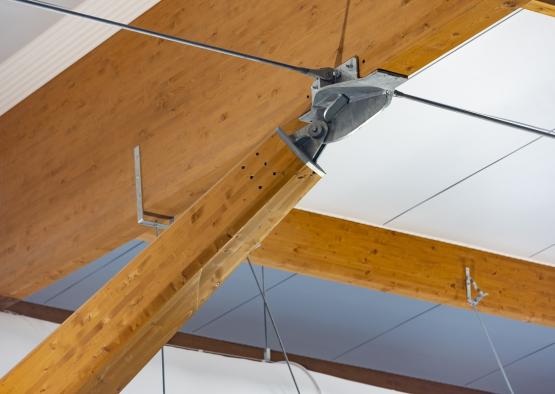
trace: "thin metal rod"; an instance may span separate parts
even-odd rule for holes
[[[267,323],[267,307],[265,302],[263,306],[264,320],[264,328],[265,346],[266,351],[268,348],[268,344]],[[265,267],[263,266],[261,267],[262,271],[262,291],[264,295],[266,294],[265,285]]]
[[[339,76],[338,72],[330,68],[312,69],[288,64],[269,59],[222,48],[196,41],[189,40],[150,30],[137,27],[111,20],[75,11],[46,2],[37,0],[10,0],[12,1],[44,9],[63,14],[74,16],[117,27],[129,31],[148,36],[157,38],[184,45],[198,48],[242,59],[274,66],[290,70],[309,76],[326,80],[335,80]]]
[[[292,378],[294,384],[298,394],[301,394],[295,377],[286,351],[274,320],[269,307],[264,293],[256,275],[252,264],[249,257],[247,257],[247,261],[249,265],[252,274],[264,303],[268,316],[273,327],[278,340],[286,362],[288,368]]]
[[[514,391],[509,380],[503,365],[488,331],[487,327],[483,321],[475,305],[472,305],[472,308],[484,331],[499,368],[501,372],[505,382],[511,394],[514,394]]]
[[[424,104],[474,117],[480,119],[489,121],[536,134],[553,138],[555,138],[555,133],[549,130],[532,126],[509,120],[475,112],[430,100],[404,93],[395,89],[394,94],[395,96],[407,99]]]
[[[161,352],[161,358],[162,364],[161,362],[162,378],[162,394],[166,394],[165,372],[165,359],[164,348],[162,345]]]
[[[165,359],[164,346],[162,346],[161,349],[161,364],[162,384],[162,394],[166,394],[166,390],[165,373]],[[155,226],[155,235],[157,239],[159,235],[159,228]]]

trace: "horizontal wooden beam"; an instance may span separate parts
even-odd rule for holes
[[[466,388],[392,373],[369,369],[292,354],[288,354],[289,359],[302,365],[309,370],[348,380],[413,394],[478,394],[484,392]],[[166,345],[193,350],[199,350],[232,356],[253,359],[263,359],[264,349],[195,335],[178,332],[168,341]],[[4,310],[21,315],[61,324],[71,315],[72,311],[26,302],[20,302]],[[278,352],[272,352],[272,361],[283,361],[283,355]]]
[[[142,151],[144,204],[146,210],[176,216],[185,210],[250,149],[276,128],[306,110],[310,101],[307,94],[311,80],[293,73],[121,31],[0,118],[0,188],[2,199],[0,206],[0,295],[15,298],[27,296],[144,232],[136,222],[132,150],[139,143]],[[525,1],[471,0],[354,1],[339,3],[335,0],[211,2],[209,6],[202,0],[188,1],[186,8],[181,2],[164,0],[135,21],[135,25],[290,63],[315,67],[333,65],[358,54],[363,75],[379,67],[406,74],[412,73],[506,15]]]
[[[321,177],[294,154],[284,140],[276,134],[267,139],[241,160],[219,181],[184,213],[147,248],[136,257],[17,365],[0,380],[0,393],[108,393],[119,392],[153,356],[198,309],[246,256],[293,207],[300,199]]]
[[[523,8],[536,12],[555,17],[555,0],[542,0],[544,1],[533,0],[523,6]]]
[[[459,307],[466,307],[465,267],[470,267],[472,275],[483,290],[490,294],[479,304],[482,311],[496,315],[555,327],[555,267],[548,266],[466,247],[298,210],[294,210],[282,221],[251,256],[256,263],[270,267],[368,288]]]

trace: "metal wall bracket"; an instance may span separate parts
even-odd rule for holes
[[[465,266],[466,284],[466,290],[467,302],[471,307],[476,307],[482,299],[486,297],[488,294],[480,289],[476,281],[472,277],[470,273],[470,268]],[[476,297],[472,298],[472,294],[473,288],[477,293]]]
[[[144,211],[143,206],[142,189],[141,166],[140,147],[137,145],[134,149],[135,186],[137,207],[137,222],[142,225],[160,230],[168,228],[173,221],[174,217],[155,213]],[[153,220],[146,220],[144,216],[149,216],[155,219]],[[156,221],[159,220],[164,220],[166,223]]]
[[[266,362],[271,362],[271,349],[269,348],[265,348],[264,350],[263,361]]]
[[[388,106],[394,94],[395,89],[407,79],[403,76],[385,71],[378,70],[363,78],[358,78],[358,60],[355,56],[336,68],[338,76],[336,81],[318,79],[311,85],[312,101],[311,110],[298,119],[308,124],[297,130],[293,135],[289,136],[294,145],[298,147],[311,161],[315,162],[326,145],[340,140],[351,133],[368,120],[380,112]]]

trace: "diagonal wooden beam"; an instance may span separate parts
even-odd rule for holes
[[[295,155],[276,133],[249,153],[218,182],[177,219],[163,234],[113,278],[22,361],[0,380],[0,393],[95,393],[119,392],[169,339],[227,277],[240,262],[289,211],[320,177]]]
[[[251,256],[256,263],[275,268],[335,281],[459,307],[466,307],[465,267],[470,267],[472,275],[483,290],[490,294],[480,303],[480,310],[496,315],[555,327],[555,267],[540,264],[465,247],[299,210],[294,210],[282,221]]]
[[[484,392],[468,388],[381,371],[364,368],[293,354],[288,354],[289,360],[300,364],[309,370],[348,380],[413,394],[479,394]],[[178,332],[168,341],[166,345],[192,350],[198,350],[231,356],[263,360],[264,349],[195,335]],[[60,324],[70,316],[72,312],[67,310],[22,301],[4,310],[11,313]],[[272,361],[283,361],[283,355],[278,352],[272,352]]]
[[[132,152],[134,145],[141,144],[145,209],[174,216],[184,211],[225,173],[228,167],[272,131],[307,108],[310,79],[290,73],[121,31],[0,118],[0,215],[4,224],[0,227],[0,296],[23,298],[144,232],[136,222]],[[212,2],[209,7],[201,0],[190,1],[185,8],[179,1],[163,0],[133,23],[139,26],[286,62],[311,66],[328,66],[356,55],[360,57],[362,75],[380,67],[410,74],[514,10],[525,1],[475,0],[351,1],[345,25],[346,4],[333,0]]]

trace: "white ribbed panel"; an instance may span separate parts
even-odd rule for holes
[[[6,60],[0,66],[0,116],[18,103],[103,42],[120,29],[72,16],[64,16],[62,19]],[[129,23],[157,3],[160,0],[88,0],[74,9],[77,11],[115,20],[124,23]]]

